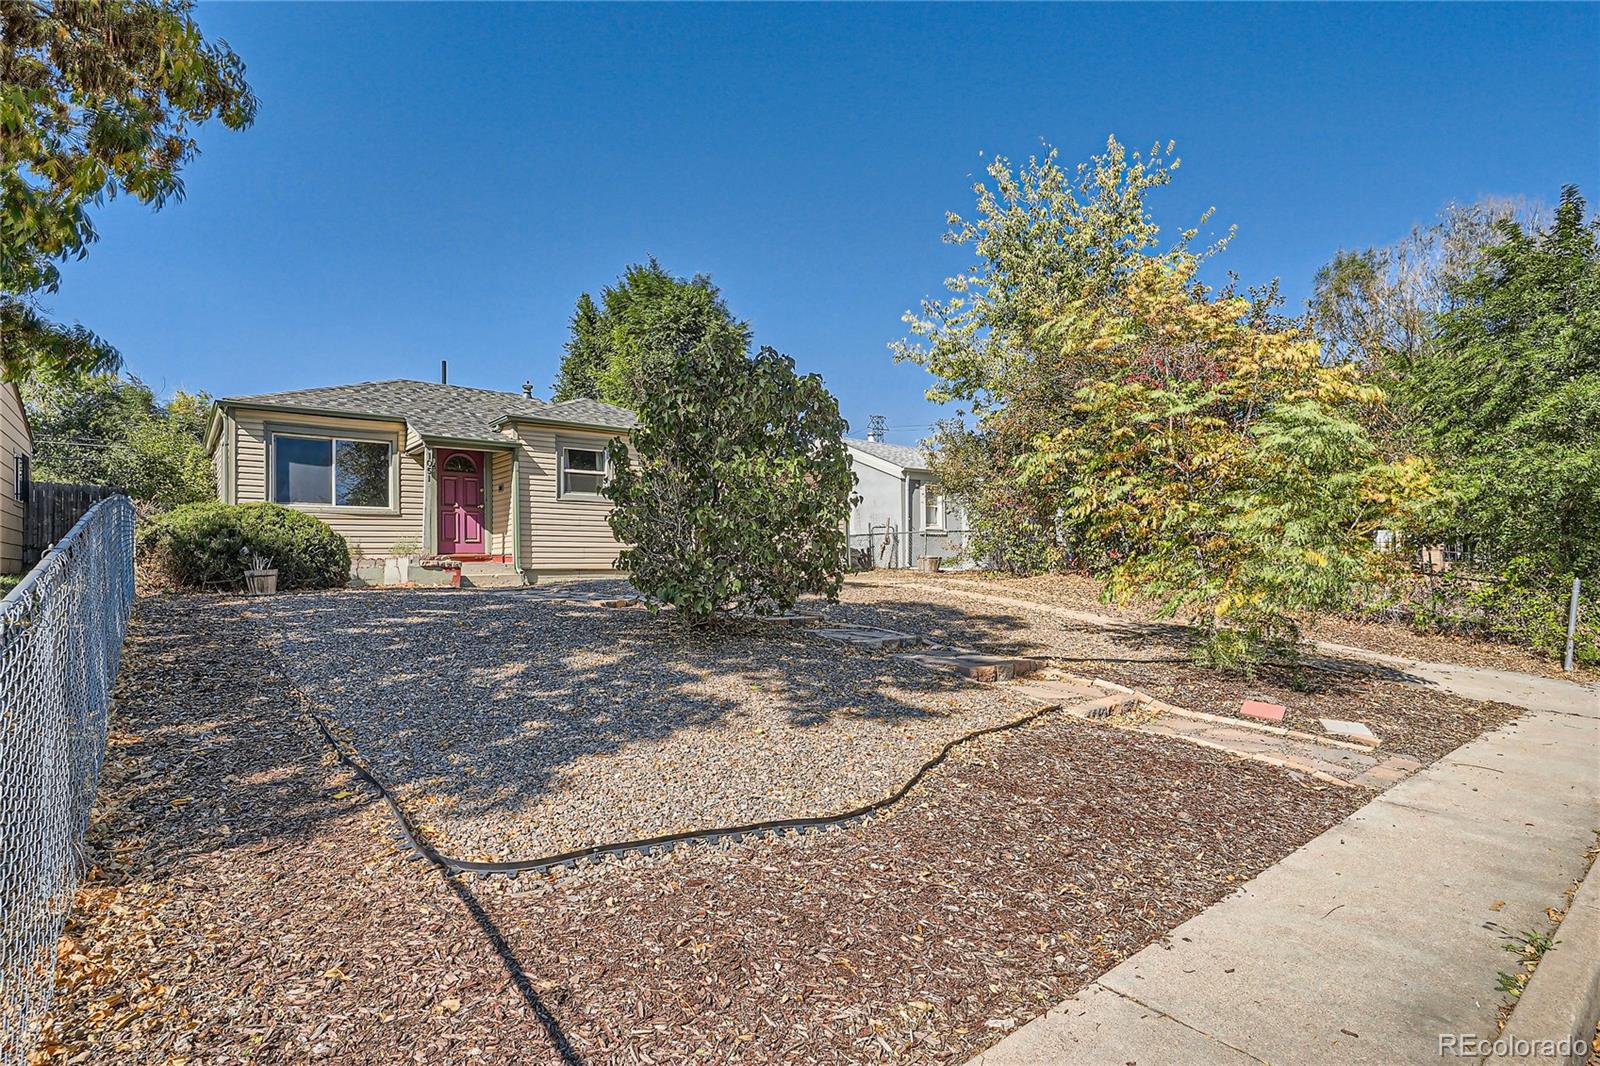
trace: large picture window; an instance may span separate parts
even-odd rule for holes
[[[272,500],[276,503],[371,508],[391,507],[392,446],[389,442],[276,434],[272,438],[273,488]]]
[[[563,497],[568,496],[600,498],[607,474],[607,452],[603,449],[572,447],[561,447],[560,493]]]

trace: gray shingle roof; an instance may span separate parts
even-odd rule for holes
[[[920,470],[928,468],[927,456],[921,449],[912,447],[847,438],[843,441],[847,446],[851,447],[904,468]]]
[[[632,412],[620,407],[588,398],[578,398],[572,400],[546,405],[538,417],[544,420],[569,422],[574,424],[619,429],[633,429],[637,424],[637,418]]]
[[[520,419],[624,430],[636,424],[632,412],[593,400],[576,400],[553,404],[517,393],[405,379],[399,379],[229,397],[220,402],[239,405],[296,408],[344,413],[404,421],[421,436],[504,444],[505,438],[494,428],[503,421]]]

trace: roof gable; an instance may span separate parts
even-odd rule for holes
[[[904,470],[929,470],[926,454],[918,448],[848,438],[843,441],[848,447],[864,454],[889,463]]]

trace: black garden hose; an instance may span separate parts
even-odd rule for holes
[[[525,872],[536,873],[614,855],[671,847],[684,842],[713,842],[724,838],[822,828],[842,824],[876,813],[900,801],[935,768],[942,764],[953,750],[979,737],[1017,729],[1061,708],[1060,704],[1049,704],[1005,723],[974,730],[947,742],[898,789],[884,798],[836,814],[776,819],[594,845],[535,858],[496,862],[466,860],[444,855],[430,845],[387,788],[357,757],[342,746],[321,716],[311,709],[306,711],[341,762],[382,796],[415,853],[447,873],[502,874],[514,877]]]

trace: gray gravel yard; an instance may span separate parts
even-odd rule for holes
[[[557,603],[532,593],[378,590],[288,596],[249,603],[244,613],[261,625],[287,679],[349,740],[419,819],[442,852],[466,859],[526,858],[601,842],[770,818],[831,813],[880,797],[896,788],[945,742],[968,731],[1014,718],[1028,708],[1001,693],[887,657],[860,653],[775,625],[744,633],[691,634],[641,612]]]

